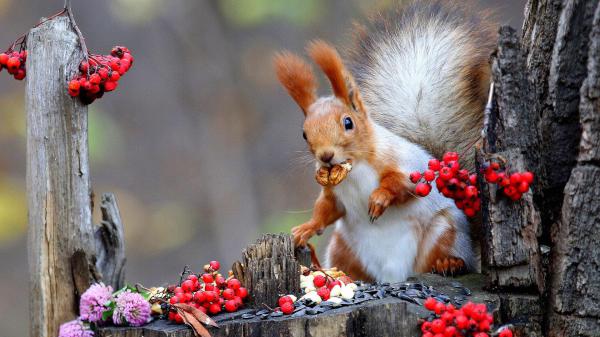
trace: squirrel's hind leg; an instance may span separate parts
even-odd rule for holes
[[[472,251],[462,251],[471,247],[468,245],[463,245],[462,242],[466,234],[459,227],[457,222],[462,220],[455,218],[456,213],[448,209],[442,209],[434,216],[429,225],[422,228],[421,239],[418,250],[416,262],[415,271],[421,273],[427,273],[431,272],[447,276],[461,274],[467,272],[469,263],[465,260],[472,256]]]

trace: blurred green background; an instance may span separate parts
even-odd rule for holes
[[[301,135],[302,114],[276,82],[271,66],[272,52],[285,48],[302,53],[305,43],[312,38],[323,38],[341,46],[350,44],[352,22],[395,4],[390,0],[361,1],[357,0],[106,0],[102,1],[73,1],[76,18],[93,53],[108,53],[116,43],[130,47],[136,59],[135,67],[124,79],[116,92],[107,95],[90,107],[90,157],[93,188],[96,196],[108,191],[116,193],[125,223],[128,280],[154,286],[174,281],[185,264],[198,271],[209,259],[219,259],[225,267],[240,257],[241,249],[263,232],[288,232],[291,227],[308,219],[319,186],[313,181],[313,166]],[[13,80],[4,72],[0,74],[0,258],[0,334],[4,337],[27,336],[27,278],[25,170],[25,118],[23,108],[24,84]],[[42,17],[59,11],[64,1],[0,0],[0,46],[9,46],[16,37],[25,32]],[[525,0],[479,0],[480,8],[494,8],[500,21],[520,28]],[[98,222],[98,209],[93,214]]]

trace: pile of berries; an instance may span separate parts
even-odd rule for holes
[[[422,337],[486,337],[490,336],[493,322],[493,316],[488,312],[485,304],[481,303],[479,304],[468,302],[460,308],[456,308],[451,304],[445,304],[430,297],[424,303],[424,307],[433,313],[428,319],[422,323],[421,328],[423,333]],[[497,337],[513,337],[512,331],[507,328],[501,328],[498,332]]]
[[[300,276],[300,286],[304,294],[299,301],[307,301],[311,303],[319,304],[322,302],[329,302],[332,304],[339,304],[344,300],[350,300],[354,298],[357,285],[343,272],[336,268],[315,270],[311,270],[302,266],[302,272]],[[296,296],[291,295],[279,297],[278,306],[275,310],[287,315],[293,313],[295,309]]]
[[[73,97],[79,97],[84,104],[90,104],[95,100],[102,97],[105,92],[110,92],[116,89],[120,79],[133,65],[134,59],[128,48],[121,46],[115,46],[112,50],[110,55],[100,55],[90,54],[87,60],[82,61],[79,67],[80,73],[73,78],[68,84],[68,93]]]
[[[425,197],[431,192],[432,188],[431,183],[435,182],[437,188],[440,193],[446,197],[454,200],[457,207],[462,210],[469,217],[474,217],[481,208],[480,193],[478,186],[478,175],[460,167],[459,160],[459,155],[455,152],[448,152],[443,155],[442,160],[434,159],[429,160],[428,165],[428,169],[423,172],[414,171],[410,175],[410,180],[416,184],[415,193],[419,196]],[[482,170],[486,181],[490,183],[498,184],[506,196],[515,201],[521,198],[522,194],[529,190],[529,186],[533,181],[533,173],[529,172],[516,172],[511,174],[501,170],[501,165],[497,162],[491,162],[486,164]]]
[[[22,50],[19,52],[8,49],[10,50],[0,54],[0,71],[6,69],[8,73],[12,75],[17,80],[23,80],[26,76],[26,71],[25,67],[27,56],[27,50]]]
[[[230,276],[227,280],[219,273],[220,263],[217,261],[211,261],[208,265],[204,266],[204,273],[200,276],[196,274],[189,274],[185,280],[178,286],[172,285],[168,287],[167,291],[170,295],[169,304],[184,303],[194,306],[205,313],[212,315],[218,314],[224,310],[228,312],[234,312],[241,308],[244,300],[249,294],[247,289],[243,287],[240,281]],[[169,310],[168,319],[179,324],[184,323],[183,319],[176,310]]]

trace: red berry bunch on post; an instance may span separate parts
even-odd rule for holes
[[[23,80],[26,76],[26,70],[25,66],[27,57],[27,50],[22,50],[18,52],[11,49],[3,53],[0,53],[0,72],[4,69],[17,80]]]
[[[487,337],[491,336],[491,328],[493,324],[493,316],[488,312],[485,304],[481,303],[479,304],[468,302],[460,308],[456,308],[451,304],[445,304],[433,298],[428,298],[424,303],[424,307],[434,314],[421,324],[422,337]],[[512,331],[506,328],[502,328],[497,335],[500,337],[513,337]]]
[[[459,155],[455,152],[448,152],[443,155],[442,160],[434,159],[429,160],[427,170],[423,172],[414,171],[410,175],[410,180],[416,184],[415,193],[419,196],[423,197],[428,195],[432,189],[432,183],[435,183],[439,192],[446,197],[454,200],[457,207],[462,210],[469,217],[475,216],[480,209],[481,204],[478,186],[478,175],[462,168],[459,163]],[[501,171],[501,167],[499,163],[495,162],[490,162],[485,165],[483,172],[485,179],[488,183],[497,183],[503,190],[504,194],[514,201],[518,200],[523,194],[529,190],[529,185],[533,180],[533,174],[530,172],[514,173],[509,175],[505,171]]]
[[[95,100],[102,97],[104,93],[113,91],[118,87],[119,81],[123,75],[129,71],[133,64],[134,59],[128,48],[121,46],[115,46],[112,50],[110,55],[102,55],[90,54],[86,60],[82,61],[79,67],[80,73],[73,78],[68,84],[68,93],[73,97],[79,97],[84,104],[90,104]]]
[[[496,162],[488,163],[482,169],[486,182],[497,184],[502,190],[503,194],[515,202],[520,199],[524,193],[528,191],[534,179],[534,174],[530,171],[509,173],[504,170],[502,170],[500,164]]]
[[[218,314],[224,310],[228,312],[234,312],[243,306],[244,299],[248,297],[249,294],[247,289],[243,287],[240,281],[232,277],[226,279],[219,273],[220,265],[219,261],[212,261],[204,267],[204,273],[200,275],[196,274],[189,274],[185,280],[178,286],[173,285],[168,287],[168,293],[172,296],[168,299],[170,304],[183,303],[191,305],[205,313],[211,315]],[[170,310],[168,316],[169,320],[179,324],[184,322],[180,314],[175,310]]]

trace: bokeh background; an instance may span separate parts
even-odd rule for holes
[[[126,230],[127,280],[153,286],[174,281],[185,264],[198,271],[208,260],[219,259],[225,267],[240,257],[241,249],[263,232],[288,232],[291,227],[308,220],[318,187],[313,178],[313,166],[301,136],[302,114],[277,83],[270,65],[273,52],[284,48],[302,53],[306,41],[319,37],[341,46],[351,43],[351,22],[364,20],[371,13],[395,5],[393,0],[105,0],[101,1],[74,1],[73,5],[79,25],[86,37],[88,46],[94,53],[108,53],[113,45],[120,44],[130,47],[136,59],[134,68],[121,82],[120,88],[89,107],[90,161],[93,188],[96,195],[109,191],[117,195]],[[18,337],[27,335],[28,274],[26,242],[25,149],[24,84],[0,72],[0,336]],[[0,0],[0,46],[8,46],[42,17],[59,11],[64,1]],[[520,28],[525,0],[479,0],[479,7],[496,9],[499,22]],[[93,212],[97,223],[98,209]]]

